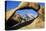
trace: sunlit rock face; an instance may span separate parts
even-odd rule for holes
[[[18,10],[15,15],[13,15],[13,17],[10,18],[13,19],[12,22],[10,21],[11,24],[13,22],[13,23],[16,24],[16,21],[19,22],[21,21],[23,22],[24,20],[21,19],[22,18],[25,19],[25,21],[33,20],[33,22],[32,23],[26,26],[19,29],[43,28],[44,27],[44,18],[42,15],[44,12],[43,9],[40,8],[39,10],[37,10],[37,12],[35,12],[35,10],[32,10],[32,9],[24,9],[24,10]],[[33,8],[38,9],[40,7],[37,5],[38,3],[37,4],[36,3],[32,3],[30,2],[28,3],[28,2],[23,2],[20,4],[19,7],[17,7],[17,9],[23,8],[23,7],[33,7]],[[8,20],[13,13],[15,12],[15,10],[11,10],[6,12],[6,20]],[[39,16],[38,16],[38,13],[39,13]],[[34,19],[35,17],[36,19]],[[37,12],[39,12],[37,13]],[[16,9],[16,8],[15,8]],[[38,16],[38,17],[37,17]],[[37,17],[37,18],[36,17]],[[34,19],[34,20],[33,19]],[[14,20],[14,21],[13,21]],[[14,23],[15,22],[15,23]]]
[[[8,20],[12,14],[13,14],[15,10],[14,9],[10,9],[12,10],[6,11],[6,20]]]

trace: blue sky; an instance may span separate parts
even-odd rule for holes
[[[37,16],[38,15],[37,12],[36,12],[32,9],[26,9],[24,10],[20,10],[22,11],[18,10],[16,13],[21,15],[22,15],[22,16],[27,14],[31,14]]]
[[[17,7],[20,3],[20,1],[7,1],[6,5],[7,3],[6,7],[7,5],[7,10],[13,9]],[[30,10],[31,13],[35,15],[37,14],[33,11],[31,10]],[[20,15],[21,13],[22,15],[26,13],[27,12],[21,11]],[[44,3],[38,3],[42,6],[44,6]],[[18,13],[18,12],[17,11],[17,13]],[[23,12],[23,13],[22,14],[22,12]]]
[[[10,9],[16,8],[19,4],[21,2],[17,1],[7,1],[6,5],[7,3],[7,7],[8,11]]]
[[[7,1],[7,9],[12,9],[17,7],[20,3],[20,1]],[[42,2],[38,3],[42,6],[44,6],[44,3],[40,3]]]

